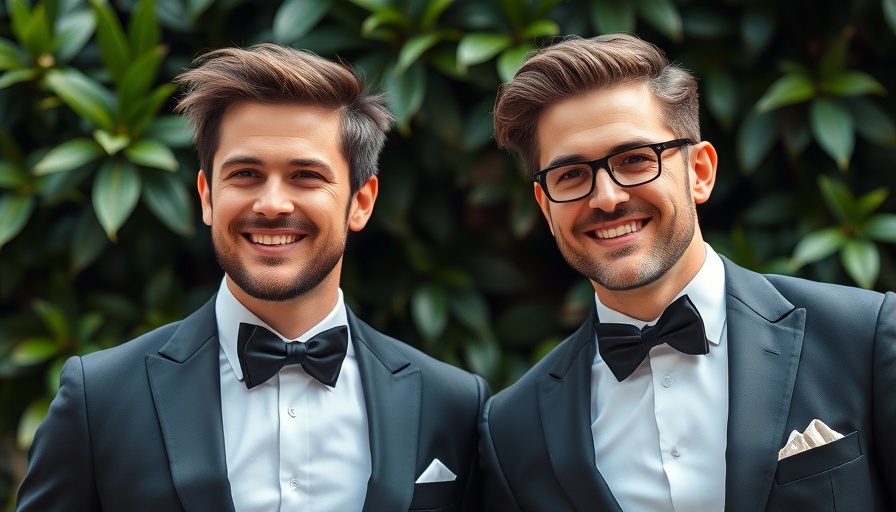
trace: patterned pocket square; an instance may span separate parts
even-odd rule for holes
[[[779,451],[778,460],[785,458],[828,443],[843,438],[842,434],[830,428],[824,423],[817,419],[813,419],[802,434],[793,429],[785,446]]]
[[[448,482],[456,480],[456,475],[451,471],[437,458],[431,462],[429,466],[420,476],[415,482],[415,484],[427,483]]]

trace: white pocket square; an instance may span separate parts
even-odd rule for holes
[[[824,423],[817,419],[813,419],[803,433],[792,431],[785,446],[779,451],[778,460],[785,458],[822,445],[827,444],[843,437],[840,433],[830,428]]]
[[[456,475],[445,466],[440,460],[436,458],[431,462],[429,466],[419,477],[415,482],[415,484],[427,483],[448,482],[456,480]]]

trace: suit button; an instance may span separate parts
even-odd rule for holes
[[[299,483],[297,479],[295,478],[294,478],[289,481],[290,489],[292,491],[297,491]]]
[[[667,374],[662,378],[662,379],[661,383],[663,387],[668,388],[673,384],[673,379],[671,375]]]
[[[289,416],[290,416],[294,418],[297,416],[297,408],[294,406],[289,406],[287,411]]]
[[[677,447],[673,447],[671,451],[671,454],[673,458],[677,458],[680,457],[680,453],[677,449]]]

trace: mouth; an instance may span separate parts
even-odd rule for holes
[[[251,243],[260,245],[271,246],[276,246],[292,244],[299,240],[299,236],[295,235],[272,235],[264,234],[251,233],[244,235]]]
[[[599,228],[594,230],[590,233],[595,239],[607,240],[617,238],[632,233],[640,231],[643,227],[645,223],[643,220],[634,220],[619,225],[613,228]]]

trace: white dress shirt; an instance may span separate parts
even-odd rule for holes
[[[719,512],[724,511],[728,406],[728,364],[724,267],[718,255],[706,244],[706,258],[699,272],[677,297],[687,293],[701,315],[710,347],[710,354],[693,356],[681,353],[665,344],[652,348],[642,364],[624,381],[619,383],[597,351],[592,366],[591,421],[596,464],[623,511],[658,511]],[[641,328],[656,321],[644,322],[610,309],[596,299],[597,312],[602,322],[625,323]]]
[[[216,301],[216,312],[220,345],[220,369],[222,414],[227,471],[236,512],[303,511],[357,511],[362,509],[371,472],[371,462],[367,416],[357,360],[351,342],[335,387],[331,388],[310,377],[297,365],[286,366],[267,382],[250,389],[245,386],[237,352],[237,339],[240,322],[255,323],[274,331],[241,304],[222,281]],[[341,289],[337,304],[330,314],[294,342],[303,342],[326,329],[348,324]]]

